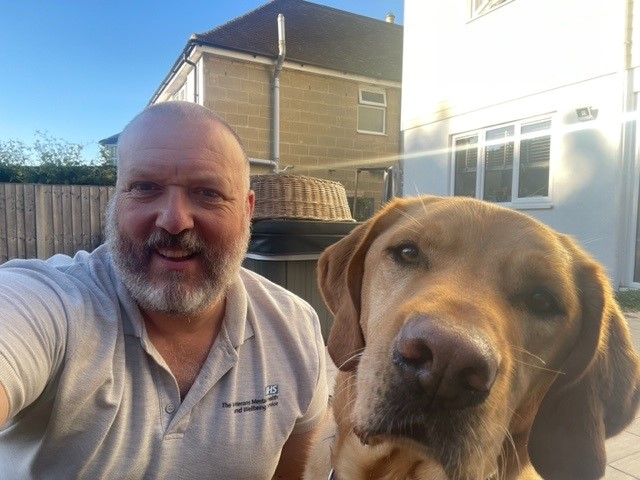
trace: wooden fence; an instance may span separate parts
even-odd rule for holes
[[[58,185],[0,183],[0,263],[15,258],[47,258],[56,253],[72,255],[79,250],[91,251],[104,240],[104,212],[108,201],[114,193],[114,187],[95,186]]]

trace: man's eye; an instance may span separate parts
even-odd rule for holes
[[[196,190],[198,194],[211,199],[221,197],[220,193],[216,190],[207,188],[203,188],[203,189]]]
[[[149,183],[136,183],[131,186],[131,191],[144,192],[157,190],[158,188],[155,184]]]

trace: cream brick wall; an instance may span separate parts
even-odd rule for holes
[[[357,167],[379,167],[393,165],[399,153],[400,143],[400,90],[387,88],[386,136],[357,133],[358,82],[293,70],[283,69],[280,79],[280,168],[291,165],[290,173],[318,177],[338,181],[344,185],[348,195],[352,195],[355,185],[355,171]],[[246,145],[250,158],[272,159],[272,68],[208,55],[205,57],[204,82],[206,106],[220,114],[235,127]],[[381,195],[382,187],[380,174],[362,172],[359,177],[358,196],[374,197],[377,208]]]

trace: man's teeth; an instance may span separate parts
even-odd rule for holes
[[[190,256],[192,254],[188,251],[184,250],[177,250],[159,249],[158,251],[162,256],[170,258],[182,258]]]

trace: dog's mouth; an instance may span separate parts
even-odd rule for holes
[[[433,448],[444,443],[454,447],[460,438],[469,438],[469,432],[473,430],[472,422],[468,417],[463,418],[453,410],[446,413],[433,416],[413,414],[408,418],[389,414],[386,422],[381,422],[377,425],[355,426],[353,431],[363,446],[374,446],[386,439],[397,438],[409,440],[429,448]]]
[[[505,419],[499,419],[492,393],[496,384],[501,385],[503,376],[501,357],[486,335],[461,329],[437,315],[424,315],[412,316],[404,325],[389,347],[388,343],[364,352],[369,362],[362,361],[357,374],[357,392],[353,432],[362,444],[374,446],[382,442],[413,450],[424,456],[427,461],[442,467],[450,478],[486,478],[487,473],[493,470],[503,442],[503,429],[491,427],[486,419],[490,417],[502,426]],[[481,450],[487,454],[487,458],[480,458]],[[470,472],[475,472],[473,477],[464,476]],[[478,442],[487,444],[479,448]]]
[[[372,430],[356,427],[352,430],[363,446],[374,448],[378,445],[388,442],[396,443],[401,448],[407,448],[416,453],[421,452],[425,462],[436,464],[446,473],[447,478],[459,480],[480,479],[495,480],[498,469],[496,464],[487,458],[483,458],[481,462],[475,461],[467,450],[469,443],[455,441],[455,433],[444,437],[432,432],[420,425],[412,425],[406,425],[402,428],[379,430]]]
[[[356,426],[353,430],[354,433],[358,438],[363,446],[375,446],[379,444],[384,439],[379,435],[375,435],[366,430],[361,429]]]
[[[353,432],[362,445],[374,447],[384,442],[400,442],[415,451],[422,452],[426,459],[431,459],[441,465],[450,478],[459,478],[461,471],[478,471],[479,465],[473,465],[473,459],[476,454],[473,440],[483,428],[479,419],[484,417],[476,410],[481,407],[470,407],[462,409],[432,408],[425,408],[424,403],[417,405],[407,401],[407,396],[403,395],[403,402],[392,402],[387,395],[384,408],[375,408],[376,414],[356,422]],[[481,476],[486,474],[485,468],[481,468]],[[491,463],[487,458],[486,462]]]

